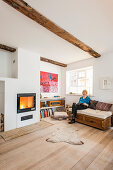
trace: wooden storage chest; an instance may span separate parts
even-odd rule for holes
[[[102,119],[100,118],[87,115],[79,113],[77,113],[76,123],[77,122],[82,123],[90,126],[95,127],[102,130],[105,130],[109,127],[111,127],[111,116],[107,117],[106,119]],[[67,110],[67,113],[69,116],[70,121],[72,118],[71,119],[72,112],[71,112]]]

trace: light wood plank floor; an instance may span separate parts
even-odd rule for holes
[[[62,124],[67,124],[67,121],[53,121],[54,125],[42,130],[14,139],[10,141],[6,142],[1,138],[0,139],[0,170],[87,170],[113,170],[113,129],[111,128],[106,131],[102,131],[82,124],[76,123],[71,126],[75,126],[78,130],[77,132],[78,136],[84,143],[83,145],[72,145],[64,143],[59,143],[55,144],[47,142],[46,143],[46,138],[58,127],[62,126]]]

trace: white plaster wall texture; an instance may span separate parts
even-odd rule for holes
[[[94,58],[89,59],[78,62],[73,63],[68,65],[67,70],[71,70],[78,69],[90,66],[93,66],[93,74],[94,78],[93,83],[93,97],[90,98],[94,99],[105,102],[112,103],[113,103],[113,88],[108,90],[104,90],[100,88],[100,84],[99,83],[101,78],[104,77],[108,77],[113,80],[113,71],[112,67],[113,59],[113,52],[109,53],[107,53],[102,55],[101,57],[96,59]],[[77,102],[80,96],[72,95],[66,95],[66,103],[71,104],[74,102]]]

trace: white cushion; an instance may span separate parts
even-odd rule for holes
[[[68,116],[66,112],[54,112],[54,115],[51,115],[51,118],[58,120],[68,119],[67,118]]]
[[[79,113],[91,116],[100,118],[105,119],[113,114],[112,113],[111,111],[106,111],[96,110],[88,108],[89,109],[79,110],[76,112]],[[72,111],[72,108],[70,108],[69,111]]]
[[[58,118],[68,117],[67,113],[65,112],[54,112],[54,117],[60,117]]]

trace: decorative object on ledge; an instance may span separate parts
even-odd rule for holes
[[[2,44],[0,44],[0,49],[1,49],[11,52],[15,52],[16,50],[16,49]]]
[[[67,64],[64,64],[50,59],[42,57],[40,57],[40,60],[44,62],[47,62],[51,64],[57,65],[63,67],[67,67]]]
[[[58,106],[62,105],[62,101],[60,100],[56,101],[48,101],[48,105],[51,107],[54,106]]]
[[[86,52],[87,52],[92,56],[96,58],[100,57],[101,55],[95,51],[90,47],[88,46],[84,43],[78,39],[68,32],[62,28],[58,26],[53,22],[41,14],[26,3],[25,1],[21,0],[2,0],[20,12],[36,22],[47,29],[63,39],[67,41],[77,47],[81,49]]]

